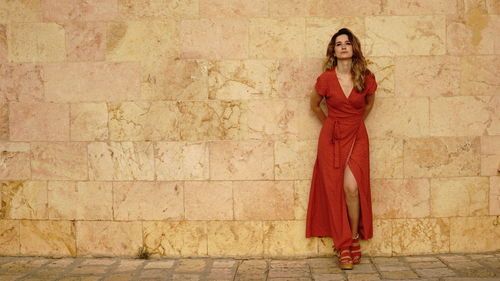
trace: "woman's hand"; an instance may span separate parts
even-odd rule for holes
[[[321,122],[322,123],[324,123],[325,118],[326,120],[326,116],[325,114],[321,108],[320,105],[323,98],[323,97],[319,95],[315,89],[311,92],[310,103],[311,110],[316,114],[316,115]]]

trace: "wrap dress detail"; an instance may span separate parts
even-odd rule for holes
[[[318,141],[317,156],[314,167],[308,205],[306,228],[306,237],[331,237],[337,250],[343,249],[352,245],[352,236],[343,186],[345,168],[348,164],[357,182],[360,208],[359,234],[361,239],[368,239],[373,237],[372,212],[369,167],[369,145],[367,132],[363,119],[366,103],[366,96],[374,93],[377,87],[377,83],[373,74],[368,74],[365,78],[365,89],[360,93],[354,88],[347,96],[343,91],[337,77],[334,69],[325,72],[318,77],[315,88],[319,95],[325,98],[328,111],[328,115],[323,124]]]

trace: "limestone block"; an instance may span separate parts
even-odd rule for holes
[[[96,142],[88,144],[89,164],[89,176],[91,180],[154,180],[155,174],[154,165],[153,144],[150,142],[112,142],[108,143],[100,142]]]
[[[466,56],[461,58],[461,76],[460,83],[461,95],[467,96],[471,95],[475,96],[479,95],[486,96],[492,96],[497,95],[498,91],[500,91],[500,82],[498,78],[498,71],[500,63],[500,56]]]
[[[476,177],[462,178],[435,178],[431,179],[431,216],[436,217],[476,216],[481,216],[488,215],[488,208],[489,180],[485,177]]]
[[[180,220],[184,219],[184,198],[183,183],[179,182],[139,182],[117,182],[113,183],[113,207],[114,219],[122,221],[149,220]]]
[[[66,57],[65,40],[65,34],[63,26],[55,23],[13,23],[10,26],[7,36],[8,39],[9,61],[14,62],[55,62],[64,61]]]
[[[79,256],[102,256],[125,257],[136,257],[143,244],[143,242],[141,222],[122,222],[100,221],[79,221],[75,224],[78,230],[76,237]]]
[[[19,220],[0,220],[0,254],[6,256],[12,256],[19,255],[20,244],[19,235],[20,227]]]
[[[28,143],[12,142],[0,142],[0,180],[23,180],[31,178],[30,150],[30,146]]]
[[[268,16],[268,1],[264,0],[258,0],[250,2],[243,0],[199,0],[199,9],[200,17],[207,18],[230,18],[253,17],[264,17]]]
[[[450,97],[434,98],[430,100],[430,129],[431,135],[440,136],[474,136],[487,134],[492,135],[496,135],[500,134],[500,96],[461,96],[459,97]]]
[[[489,15],[490,14],[500,14],[500,3],[496,0],[486,0],[487,7]]]
[[[8,58],[8,51],[7,34],[7,30],[6,25],[1,25],[0,23],[0,63],[5,62],[7,62]]]
[[[144,20],[158,19],[185,18],[189,18],[198,17],[198,1],[194,0],[186,0],[182,1],[172,0],[144,0],[140,1],[132,0],[118,0],[119,18],[125,20]]]
[[[87,155],[86,143],[66,142],[58,142],[56,143],[31,143],[31,159],[32,177],[33,179],[50,180],[88,180]]]
[[[309,199],[309,194],[310,190],[311,182],[310,180],[302,180],[298,181],[294,181],[294,218],[298,220],[305,220],[307,215],[307,211]]]
[[[392,97],[396,95],[395,86],[395,81],[396,65],[395,58],[391,57],[367,57],[368,63],[368,67],[376,77],[377,87],[376,93],[378,97]],[[402,82],[398,80],[398,84]]]
[[[139,64],[136,62],[78,62],[80,63],[48,64],[44,65],[43,73],[46,99],[52,102],[69,102],[73,103],[80,102],[115,101],[132,100],[138,97],[140,92],[140,86],[139,75],[140,71]]]
[[[106,1],[96,0],[84,0],[66,1],[62,2],[57,0],[42,0],[42,10],[44,21],[52,21],[61,22],[78,20],[76,21],[110,21],[115,19],[118,13],[117,0],[110,0]]]
[[[102,61],[105,59],[106,49],[106,24],[102,22],[71,22],[64,25],[66,36],[67,57],[68,61]]]
[[[263,223],[259,221],[250,221],[246,222],[242,221],[210,221],[208,224],[208,255],[212,257],[223,256],[262,256],[263,252]]]
[[[450,248],[450,219],[446,218],[427,218],[423,219],[401,219],[393,220],[392,227],[392,234],[393,254],[398,255],[407,255],[422,254],[441,253],[448,252]]]
[[[314,58],[310,59],[284,59],[278,60],[278,64],[276,80],[274,83],[272,91],[272,95],[281,98],[291,98],[302,99],[309,98],[314,87],[316,79],[322,72],[323,60]]]
[[[500,229],[498,221],[498,216],[486,216],[482,217],[464,217],[450,218],[450,252],[466,252],[495,251],[499,249],[500,247],[497,242],[500,235]]]
[[[356,16],[377,15],[381,13],[383,8],[382,3],[384,1],[379,0],[359,2],[357,1],[349,4],[348,6],[344,1],[338,0],[326,0],[320,1],[312,0],[308,0],[310,9],[310,14],[316,16],[334,17],[339,16]]]
[[[418,15],[429,15],[452,14],[456,14],[458,11],[458,1],[438,0],[418,0],[414,1],[394,0],[389,0],[384,2],[383,7],[385,13],[391,15],[405,15],[409,16]]]
[[[480,139],[476,137],[444,137],[440,138],[421,138],[409,139],[404,142],[404,173],[405,177],[437,177],[444,176],[448,177],[459,176],[477,176],[480,172]]]
[[[370,140],[370,168],[371,178],[402,178],[403,174],[403,140],[394,138],[374,138]]]
[[[428,179],[408,179],[404,180],[400,179],[377,179],[372,181],[372,186],[371,184],[372,193],[373,215],[377,218],[417,218],[428,217],[430,214],[430,204],[429,202],[431,193]]]
[[[22,220],[20,223],[20,251],[21,255],[35,256],[66,257],[76,257],[76,231],[74,222],[68,221],[48,221]]]
[[[233,185],[231,182],[219,181],[210,181],[206,182],[198,181],[185,182],[184,197],[185,195],[185,215],[187,220],[231,220],[234,218],[233,211]]]
[[[305,18],[254,18],[250,20],[249,29],[249,53],[251,58],[258,59],[266,59],[279,58],[284,59],[293,57],[298,58],[305,56]]]
[[[285,256],[308,255],[317,255],[317,240],[305,238],[304,231],[306,225],[305,221],[301,220],[299,221],[269,221],[263,222],[263,228],[264,238],[263,243],[264,251],[264,255],[271,256]]]
[[[464,55],[491,54],[495,53],[495,42],[496,32],[495,21],[492,16],[483,13],[481,8],[472,8],[467,10],[463,16],[451,16],[447,18],[446,25],[447,36],[446,47],[450,55]]]
[[[294,0],[276,0],[272,1],[269,1],[269,15],[273,17],[286,16],[291,17],[308,16],[310,11],[310,1]]]
[[[76,104],[71,104],[70,128],[71,140],[74,141],[91,141],[108,140],[108,108],[106,103],[78,103]]]
[[[0,140],[8,140],[9,138],[9,112],[8,103],[6,103],[0,102]]]
[[[274,164],[273,153],[273,143],[268,141],[243,141],[239,142],[233,141],[218,141],[209,143],[210,159],[210,180],[269,180],[274,179],[274,173],[273,168]]]
[[[500,177],[496,176],[497,177],[490,177],[489,188],[489,215],[500,215]]]
[[[45,103],[26,103],[12,102],[9,106],[10,112],[9,117],[10,139],[14,141],[65,141],[69,140],[69,107],[67,104]]]
[[[0,102],[14,101],[27,102],[36,102],[43,101],[44,97],[44,87],[42,77],[42,68],[40,65],[32,64],[0,64]]]
[[[155,145],[155,158],[156,178],[159,180],[199,180],[208,179],[209,175],[209,153],[207,143],[199,142],[186,143],[180,142],[157,142]]]
[[[235,220],[290,220],[294,219],[294,187],[292,181],[242,181],[233,183],[234,210]]]
[[[176,59],[174,60],[169,60],[166,64],[164,90],[159,97],[149,97],[153,99],[182,100],[206,100],[208,97],[208,62],[203,60],[192,60]]]
[[[114,103],[109,104],[109,132],[111,140],[121,141],[179,140],[179,128],[178,124],[179,112],[176,102],[168,101],[145,102],[141,101],[130,102]]]
[[[444,55],[446,51],[446,30],[445,17],[438,15],[434,16],[389,16],[365,17],[367,44],[367,54],[373,56],[396,56],[419,55]],[[393,26],[398,26],[397,30]]]
[[[396,95],[405,97],[414,96],[425,96],[432,97],[460,95],[461,77],[460,58],[452,56],[409,56],[407,57],[397,57],[395,70],[396,80]]]
[[[41,0],[34,0],[30,1],[0,1],[0,23],[21,22],[33,22],[40,21],[41,17]]]
[[[52,181],[48,183],[48,211],[50,219],[75,220],[111,220],[113,217],[113,203],[112,184],[104,182],[83,182],[61,181]]]
[[[154,222],[143,222],[144,231],[143,229],[144,244],[148,252],[152,254],[155,257],[194,257],[207,256],[207,222],[185,221],[173,222],[159,221]]]
[[[316,17],[312,17],[306,18],[306,57],[326,59],[326,54],[328,45],[333,35],[340,29],[347,26],[361,41],[362,50],[365,50],[365,39],[366,37],[365,32],[364,19],[357,14],[358,17],[339,17],[337,13],[339,11],[335,11],[336,14],[334,18],[330,17],[324,17],[320,18]],[[321,5],[321,1],[320,3],[315,3],[312,5]],[[315,83],[315,79],[311,82]]]
[[[231,140],[234,139],[240,139],[244,136],[243,110],[241,102],[237,101],[182,101],[178,103],[179,116],[179,125],[180,139],[187,141]]]
[[[381,138],[406,137],[411,137],[428,136],[429,132],[429,100],[426,98],[378,98],[370,114],[366,120],[367,127],[370,137]],[[394,112],[398,112],[398,117],[394,118]]]
[[[248,26],[249,24],[247,19],[239,18],[226,18],[222,19],[204,19],[182,20],[180,26],[180,35],[181,45],[180,54],[182,58],[190,58],[194,59],[198,58],[213,59],[243,59],[248,58],[248,49],[249,35]]]
[[[47,183],[39,181],[9,181],[7,182],[1,182],[1,200],[0,217],[4,219],[48,219],[47,202]]]
[[[274,153],[275,157],[274,161],[275,175],[275,179],[280,180],[288,180],[311,179],[316,158],[317,146],[317,140],[312,141],[285,141],[283,142],[279,141],[275,143],[275,151]]]

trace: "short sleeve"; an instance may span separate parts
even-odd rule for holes
[[[377,83],[374,75],[373,74],[369,74],[366,78],[365,83],[366,87],[365,90],[367,95],[369,95],[374,94],[377,88]]]
[[[327,82],[325,78],[326,78],[324,74],[323,74],[319,76],[316,81],[315,88],[316,92],[321,96],[327,96]]]

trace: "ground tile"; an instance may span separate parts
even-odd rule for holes
[[[440,261],[434,261],[432,262],[420,262],[410,263],[410,267],[420,269],[425,268],[434,268],[445,267],[447,266]]]
[[[58,280],[59,281],[97,281],[101,280],[102,277],[100,276],[67,276]]]
[[[106,277],[105,277],[104,281],[126,281],[133,280],[134,274],[135,273],[114,273],[116,274],[112,274]]]
[[[381,272],[382,277],[385,279],[409,279],[418,278],[418,275],[413,272],[414,271],[408,270],[404,270],[406,271],[393,271]]]
[[[390,265],[402,265],[402,264],[401,260],[397,257],[374,257],[373,260],[373,262],[377,264]]]
[[[408,266],[404,265],[380,265],[379,263],[378,267],[379,271],[401,271],[410,270],[410,268]]]
[[[281,270],[271,269],[268,275],[268,278],[297,278],[306,277],[310,275],[309,269],[307,268],[302,269],[304,270],[290,269],[285,268]]]
[[[357,264],[359,265],[354,265],[353,273],[375,273],[376,271],[375,267],[371,264]]]
[[[458,261],[456,262],[448,262],[448,266],[454,269],[460,270],[471,269],[475,269],[482,268],[482,267],[478,262],[474,261]]]
[[[161,269],[172,268],[175,262],[174,260],[169,260],[167,261],[153,261],[146,263],[147,264],[143,267],[146,269],[155,268]]]
[[[72,271],[70,272],[73,274],[102,274],[106,273],[109,269],[111,267],[105,266],[78,266]]]
[[[343,272],[336,264],[335,266],[319,267],[312,267],[311,270],[313,274],[332,274],[341,273]]]
[[[380,278],[378,274],[363,274],[351,273],[347,273],[348,279],[350,281],[367,281],[376,280],[380,280]]]
[[[61,259],[56,259],[52,261],[48,264],[45,266],[50,267],[64,267],[68,266],[72,264],[76,261],[74,258],[63,258]]]
[[[346,278],[344,274],[313,274],[313,279],[316,281],[337,281],[346,280]]]
[[[182,260],[178,266],[175,269],[176,272],[203,272],[207,264],[206,260],[198,259],[194,259],[192,260]]]
[[[411,263],[416,262],[430,262],[439,261],[436,257],[424,256],[420,257],[416,256],[412,256],[410,257],[406,257],[404,258],[406,261]]]
[[[440,259],[446,262],[464,261],[468,261],[470,259],[467,256],[463,255],[441,255],[443,256],[438,256]]]
[[[453,271],[448,268],[436,268],[432,269],[416,269],[416,271],[420,276],[425,277],[441,277],[456,276],[456,275]]]
[[[192,274],[175,274],[172,276],[172,280],[175,281],[196,281],[200,280],[200,275]]]
[[[116,261],[116,259],[107,258],[103,258],[101,259],[85,259],[82,263],[82,265],[110,265],[115,263]]]
[[[458,270],[458,272],[460,276],[469,277],[486,278],[489,277],[493,277],[496,275],[495,273],[483,268],[478,268],[480,269],[472,269]]]
[[[230,268],[237,264],[237,262],[233,260],[214,260],[212,266],[214,268]]]

